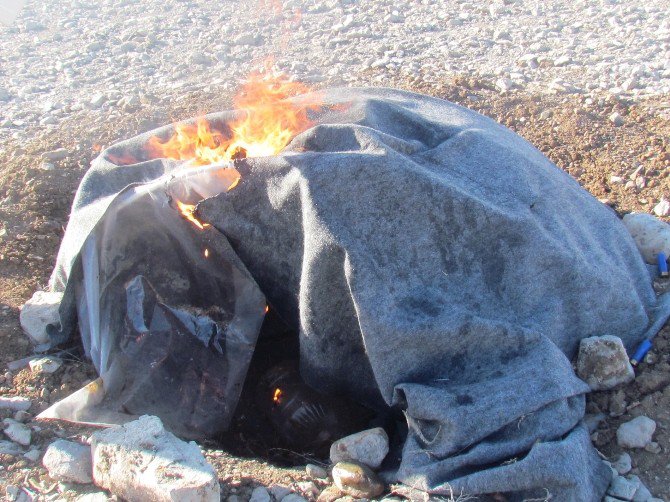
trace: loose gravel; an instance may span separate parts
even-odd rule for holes
[[[614,94],[633,98],[670,92],[670,19],[667,15],[667,0],[631,1],[520,1],[427,0],[408,2],[384,0],[231,1],[177,0],[59,0],[44,2],[31,0],[11,27],[0,27],[0,139],[9,136],[19,140],[60,125],[65,119],[110,121],[145,104],[155,106],[189,98],[189,92],[230,91],[237,86],[239,79],[268,62],[301,80],[320,85],[351,84],[383,85],[393,73],[431,85],[458,74],[479,75],[493,80],[499,93],[523,90],[557,93]]]

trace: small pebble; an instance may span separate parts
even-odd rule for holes
[[[632,468],[632,459],[628,453],[624,452],[615,459],[612,463],[612,467],[616,470],[619,475],[624,475],[629,473]]]
[[[324,479],[328,478],[328,474],[326,470],[320,466],[313,464],[306,464],[306,472],[309,477],[316,479]]]
[[[609,117],[610,122],[616,127],[620,127],[624,124],[624,120],[622,116],[617,112],[613,112]]]

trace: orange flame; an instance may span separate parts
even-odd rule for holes
[[[197,207],[194,205],[182,203],[182,202],[176,199],[176,204],[178,209],[180,213],[185,219],[189,221],[195,226],[201,230],[203,230],[211,226],[210,224],[201,222],[195,217],[194,213]]]
[[[284,76],[271,78],[253,74],[243,86],[241,91],[234,100],[235,109],[240,113],[240,118],[228,124],[231,134],[227,135],[213,129],[208,121],[203,118],[198,119],[195,124],[176,124],[174,135],[166,141],[156,137],[151,137],[146,147],[151,157],[184,160],[192,160],[195,164],[202,165],[229,162],[239,157],[258,157],[275,155],[282,151],[295,136],[312,125],[308,115],[308,110],[318,108],[318,103],[305,104],[289,101],[289,97],[308,92],[308,88],[302,84],[290,81]]]
[[[282,395],[283,393],[281,389],[280,388],[276,388],[273,395],[273,402],[277,404],[280,404]]]

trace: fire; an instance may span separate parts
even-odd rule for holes
[[[273,395],[273,402],[276,404],[280,404],[282,395],[283,393],[281,389],[280,388],[276,388]]]
[[[296,135],[310,127],[312,123],[308,116],[309,110],[318,109],[320,105],[316,100],[308,103],[291,101],[287,98],[310,91],[304,84],[289,81],[285,76],[273,77],[251,75],[233,101],[239,118],[227,124],[230,133],[226,134],[213,128],[205,118],[199,118],[195,124],[180,123],[175,125],[175,132],[169,139],[164,140],[156,136],[150,138],[145,148],[151,158],[165,158],[188,161],[195,165],[225,164],[240,158],[270,156],[280,153]],[[176,200],[177,207],[183,217],[202,231],[211,225],[201,222],[194,216],[195,206]],[[227,189],[232,190],[240,181],[239,175]],[[238,174],[233,167],[223,169]]]
[[[246,82],[234,100],[235,108],[241,116],[227,125],[231,134],[225,134],[212,128],[210,123],[204,118],[197,119],[196,124],[176,124],[174,136],[166,140],[153,136],[145,147],[153,158],[167,158],[181,160],[191,160],[197,165],[205,165],[230,162],[241,157],[258,157],[275,155],[282,151],[295,136],[312,125],[308,115],[308,110],[318,108],[318,103],[300,103],[289,101],[289,97],[308,92],[308,88],[302,84],[290,81],[284,76],[271,78],[253,74]]]
[[[195,226],[201,230],[203,230],[211,226],[207,223],[200,222],[195,216],[194,214],[196,207],[195,205],[187,204],[183,203],[176,199],[176,204],[179,211],[182,216],[189,221]]]

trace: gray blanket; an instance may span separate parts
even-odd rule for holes
[[[297,136],[280,156],[247,159],[237,163],[243,179],[235,189],[201,201],[198,213],[234,253],[226,259],[253,279],[270,304],[300,335],[300,367],[305,382],[323,391],[344,394],[374,408],[399,407],[404,411],[409,428],[396,478],[404,484],[438,495],[505,493],[513,497],[555,497],[551,500],[600,500],[610,480],[610,472],[599,459],[581,422],[588,386],[574,375],[570,362],[582,337],[609,334],[621,337],[629,350],[641,340],[650,323],[669,314],[658,307],[648,272],[632,240],[618,217],[519,136],[489,119],[449,102],[405,92],[376,89],[336,89],[325,92],[326,104],[338,105],[318,115],[316,126]],[[148,136],[168,133],[163,129],[115,145],[97,159],[80,187],[51,286],[66,291],[60,332],[53,331],[54,341],[70,336],[74,325],[74,282],[81,280],[79,257],[83,244],[107,217],[110,201],[129,184],[153,181],[180,168],[174,161],[141,161]],[[131,154],[139,159],[136,165],[117,167],[109,155]],[[208,117],[222,123],[232,116],[226,112]]]

